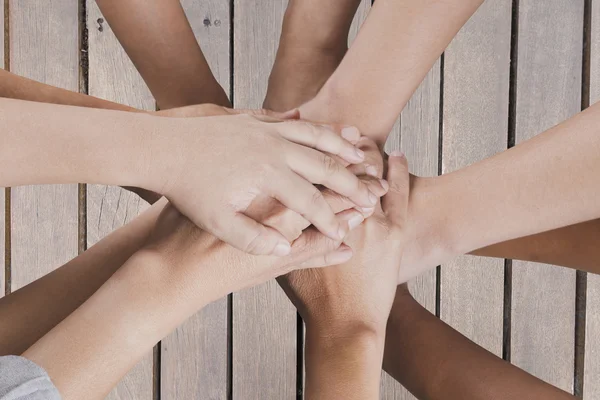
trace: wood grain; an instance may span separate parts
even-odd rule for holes
[[[511,28],[511,3],[503,0],[490,0],[485,2],[461,30],[445,52],[444,75],[444,92],[442,173],[448,173],[489,157],[506,149],[508,141],[508,116]],[[489,259],[464,256],[441,267],[440,310],[441,318],[451,326],[475,342],[497,355],[502,356],[503,328],[504,263],[502,259]]]
[[[4,296],[6,290],[5,285],[5,253],[5,231],[6,227],[5,210],[5,188],[0,187],[0,298]],[[0,42],[3,44],[2,51],[0,51],[0,69],[5,67],[4,53],[6,46],[4,34],[4,18],[5,20],[4,9],[5,5],[4,0],[0,0]]]
[[[296,340],[297,322],[295,309],[274,280],[233,295],[233,380],[233,400],[269,400],[290,399],[296,397],[296,385],[297,345]],[[283,15],[286,7],[286,0],[234,0],[234,67],[235,75],[233,104],[239,108],[260,108],[266,92],[268,78],[276,53]]]
[[[440,59],[434,65],[407,104],[390,135],[386,147],[387,152],[399,149],[407,156],[411,173],[420,176],[438,176],[439,140],[440,91]],[[436,270],[432,269],[409,282],[409,290],[416,300],[431,312],[435,314],[436,298]],[[381,394],[383,400],[411,400],[417,399],[388,374],[383,371]]]
[[[15,290],[37,279],[63,264],[78,254],[78,185],[49,185],[12,188],[11,192],[12,262],[12,290]],[[77,0],[49,0],[47,1],[16,1],[10,3],[10,69],[15,73],[39,81],[71,90],[77,91],[79,75],[78,11]]]
[[[584,375],[583,400],[594,400],[600,398],[600,294],[600,276],[593,274],[587,274],[587,286],[585,339],[585,356]],[[590,70],[590,105],[600,101],[600,4],[597,0],[592,3],[591,11]]]
[[[516,122],[516,143],[521,142],[547,129],[577,113],[581,108],[582,43],[584,0],[567,1],[551,0],[541,3],[534,0],[521,0],[519,17]],[[573,391],[575,299],[575,271],[534,263],[515,261],[513,265],[512,296],[512,362],[522,368],[544,380],[569,392]]]
[[[150,110],[155,108],[154,100],[142,79],[118,42],[110,27],[105,21],[94,0],[87,0],[87,14],[89,69],[89,94],[95,96],[139,108]],[[116,229],[131,221],[142,211],[147,208],[147,204],[136,195],[118,187],[98,185],[87,185],[87,247],[91,246]],[[112,400],[141,399],[152,399],[152,382],[153,360],[152,352],[149,352],[119,383],[107,397]]]
[[[162,341],[161,352],[161,396],[162,400],[175,399],[226,399],[228,387],[228,322],[227,297],[208,306],[192,317]],[[230,89],[230,17],[229,2],[221,0],[209,0],[200,2],[192,0],[183,0],[182,4],[190,23],[215,76],[228,93]]]

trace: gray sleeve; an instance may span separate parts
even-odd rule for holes
[[[15,356],[2,356],[0,359],[0,400],[61,400],[59,392],[51,381],[45,370],[26,358]]]

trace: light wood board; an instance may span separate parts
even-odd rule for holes
[[[145,84],[119,43],[97,6],[94,0],[87,0],[87,16],[89,67],[88,71],[89,81],[88,93],[91,95],[142,109],[151,110],[155,109],[155,102]],[[116,186],[87,185],[87,247],[91,246],[116,229],[131,221],[142,211],[147,208],[147,203],[134,194]],[[153,391],[152,375],[153,371],[153,356],[151,350],[119,383],[106,398],[113,400],[140,399],[151,399]]]
[[[233,325],[232,329],[233,341],[233,400],[264,400],[291,399],[296,396],[297,336],[297,325],[296,310],[274,280],[257,287],[233,294]],[[234,95],[233,100],[236,108],[260,108],[266,92],[268,77],[276,54],[283,15],[287,4],[286,0],[234,0]]]
[[[583,0],[564,1],[558,0],[549,0],[542,3],[534,0],[521,0],[519,12],[516,117],[516,140],[517,144],[547,129],[577,113],[581,105],[581,87],[583,23]],[[514,261],[513,266],[512,293],[511,362],[544,380],[572,393],[573,385],[575,314],[575,271],[557,267],[527,262]]]
[[[448,173],[489,157],[506,149],[508,141],[508,115],[511,35],[511,3],[501,0],[487,0],[460,31],[446,50],[444,58],[442,172]],[[504,260],[463,256],[441,267],[440,316],[444,321],[475,342],[497,355],[502,356],[503,333],[504,271]]]
[[[13,291],[45,275],[77,255],[78,251],[78,189],[76,185],[65,185],[30,186],[13,188],[11,192],[11,211],[12,245],[11,249],[12,269],[12,287]],[[15,1],[10,3],[10,68],[12,72],[39,81],[74,91],[78,91],[79,69],[78,12],[77,0],[48,0],[46,1]]]
[[[162,400],[195,399],[226,399],[228,387],[228,310],[227,297],[211,304],[192,317],[161,342],[161,396]],[[189,21],[216,78],[229,94],[230,88],[230,5],[228,0],[209,0],[205,1],[183,0],[182,3]]]
[[[584,377],[583,396],[584,400],[594,400],[600,398],[600,275],[588,274],[587,287],[585,341],[585,356]],[[596,0],[592,2],[591,12],[590,87],[590,105],[600,101],[600,2]]]

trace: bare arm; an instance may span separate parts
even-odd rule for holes
[[[338,122],[342,121],[356,125],[366,135],[383,145],[397,117],[433,64],[463,25],[482,3],[482,0],[377,0],[354,42],[339,66],[316,97],[301,107],[301,117],[309,120]]]
[[[575,397],[538,379],[522,370],[504,361],[472,342],[426,310],[409,293],[404,284],[398,288],[390,317],[388,321],[383,367],[386,371],[419,399],[436,400],[460,400],[464,399],[477,400],[541,399],[556,400],[574,400]]]
[[[482,256],[514,259],[544,263],[562,266],[594,273],[600,275],[600,219],[582,223],[496,244],[472,252],[473,255]]]
[[[598,121],[600,121],[600,102],[559,125],[509,150],[460,170],[440,177],[414,180],[411,195],[411,219],[414,223],[412,232],[415,246],[407,246],[405,257],[406,267],[401,269],[401,283],[422,272],[425,264],[430,268],[454,257],[493,244],[599,218],[600,208],[595,200],[600,194],[600,186],[597,177],[600,172]],[[543,235],[542,245],[551,247],[554,234],[561,237],[574,229],[578,236],[596,228],[595,222]],[[564,252],[559,251],[544,259],[566,264],[564,260],[574,256],[567,243]],[[593,238],[589,237],[584,243],[590,244]],[[568,266],[576,266],[571,261]]]
[[[213,103],[225,106],[230,105],[227,96],[212,74],[208,64],[198,44],[179,0],[146,1],[134,0],[97,0],[97,3],[115,34],[147,84],[161,109],[173,108],[192,104]]]
[[[109,101],[45,84],[16,75],[0,68],[0,97],[37,102],[105,109],[144,112],[121,104],[115,103]]]
[[[65,399],[99,399],[104,397],[110,389],[145,352],[198,309],[232,291],[255,285],[299,267],[308,268],[348,261],[352,252],[310,228],[294,244],[292,254],[284,258],[268,256],[251,256],[239,251],[198,229],[172,207],[166,206],[157,222],[155,229],[146,246],[134,255],[87,301],[30,348],[23,355],[45,368]],[[351,218],[358,212],[352,211],[339,218]]]
[[[137,251],[145,244],[165,203],[165,201],[156,204],[133,221],[114,232],[80,255],[54,271],[7,296],[0,299],[0,320],[11,322],[0,325],[0,355],[21,354],[81,305],[99,288]]]

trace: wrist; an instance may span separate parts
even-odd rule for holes
[[[455,229],[457,222],[457,209],[461,207],[452,200],[452,187],[449,188],[444,176],[430,178],[412,177],[409,201],[407,239],[400,270],[399,283],[404,283],[426,271],[452,259],[462,253],[464,235]]]
[[[333,318],[322,318],[317,320],[313,319],[305,320],[307,335],[319,340],[324,346],[328,345],[332,345],[340,339],[354,340],[379,341],[385,338],[386,325],[386,321],[371,322],[371,321]]]

